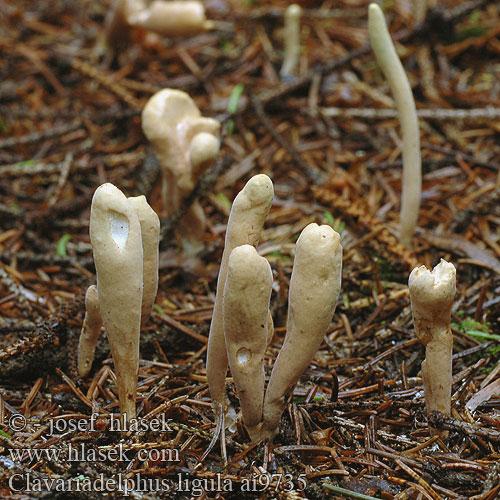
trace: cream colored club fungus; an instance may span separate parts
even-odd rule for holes
[[[97,287],[93,284],[86,290],[85,303],[86,310],[79,342],[78,361],[78,372],[81,377],[87,376],[90,371],[94,356],[95,348],[103,324],[99,305]]]
[[[210,392],[217,416],[223,415],[226,409],[225,380],[228,364],[223,322],[223,310],[222,301],[227,277],[229,256],[234,249],[241,245],[249,245],[256,246],[259,241],[261,231],[270,209],[274,192],[272,183],[269,177],[263,173],[251,178],[236,197],[232,206],[227,226],[224,251],[221,260],[215,301],[210,329],[207,353],[207,375]]]
[[[201,2],[195,1],[171,1],[155,0],[142,10],[131,13],[128,18],[130,24],[158,34],[172,37],[177,36],[185,36],[194,35],[207,30],[213,28],[214,22],[206,20],[204,7]]]
[[[400,243],[411,249],[413,235],[417,225],[421,198],[421,168],[420,135],[419,127],[414,98],[408,79],[391,39],[382,10],[376,3],[370,3],[368,13],[368,25],[370,41],[378,63],[389,85],[395,100],[402,131],[403,149],[402,155],[403,159],[402,186],[400,217]]]
[[[97,286],[90,286],[86,295],[86,313],[79,346],[79,372],[81,376],[87,375],[91,365],[96,341],[103,323],[109,340],[116,373],[121,414],[127,419],[135,418],[136,412],[135,403],[137,383],[139,352],[139,335],[141,323],[149,316],[157,290],[158,270],[159,221],[157,216],[147,203],[143,196],[127,199],[123,193],[112,184],[106,183],[97,188],[92,201],[90,223],[90,235],[97,277]]]
[[[294,74],[298,65],[300,56],[300,25],[301,7],[297,4],[292,4],[287,7],[284,16],[284,30],[283,34],[284,38],[284,58],[280,73],[281,78],[285,78]]]
[[[266,175],[258,175],[251,179],[235,199],[228,222],[225,247],[220,268],[207,352],[207,376],[217,422],[216,430],[210,448],[224,428],[224,415],[227,409],[225,383],[228,361],[241,405],[243,421],[252,441],[273,437],[276,433],[285,406],[285,399],[309,364],[320,345],[333,315],[340,290],[342,261],[342,249],[339,236],[331,227],[311,224],[304,229],[297,242],[297,248],[290,286],[288,323],[285,341],[275,364],[268,387],[264,392],[263,357],[273,334],[272,319],[268,310],[272,284],[272,275],[269,264],[254,248],[270,208],[273,194],[272,183]],[[220,439],[224,456],[224,439]]]
[[[194,188],[196,181],[214,160],[218,154],[220,145],[218,137],[220,123],[215,119],[203,117],[191,97],[185,92],[172,89],[163,89],[152,96],[142,111],[142,126],[144,133],[152,145],[163,174],[162,194],[168,217],[174,215],[180,208],[183,200]],[[195,200],[179,225],[184,237],[193,247],[193,252],[199,248],[206,223],[205,216],[200,204]]]
[[[132,205],[138,216],[141,228],[141,235],[143,251],[143,291],[141,311],[141,328],[151,314],[152,308],[157,294],[158,286],[159,246],[160,221],[157,215],[147,202],[145,195],[134,197],[129,197],[128,200]]]
[[[267,260],[259,255],[252,245],[242,245],[234,249],[229,257],[227,277],[223,297],[223,325],[230,370],[235,384],[240,403],[244,423],[252,440],[262,419],[264,392],[264,372],[263,361],[268,342],[269,305],[273,280],[271,268]]]
[[[334,313],[341,286],[342,262],[342,248],[339,234],[329,226],[312,223],[305,228],[297,241],[295,259],[290,284],[288,308],[287,331],[283,346],[274,365],[268,387],[265,394],[261,438],[271,438],[276,434],[281,417],[286,406],[285,397],[291,390],[310,363],[321,344]]]
[[[453,338],[450,326],[451,310],[456,291],[456,271],[454,265],[442,260],[431,272],[424,265],[413,269],[409,277],[409,287],[414,324],[417,337],[425,346],[425,359],[422,364],[422,373],[424,386],[426,410],[428,414],[437,411],[450,416],[451,406],[452,372],[452,358]]]
[[[194,35],[213,28],[214,23],[206,19],[204,5],[198,1],[171,1],[155,0],[151,2],[142,0],[115,0],[105,20],[105,37],[108,46],[116,50],[124,50],[130,43],[132,28],[138,28],[161,35],[170,37]]]

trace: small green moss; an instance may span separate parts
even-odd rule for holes
[[[233,89],[230,96],[227,108],[227,113],[233,114],[237,111],[238,107],[238,103],[244,89],[244,85],[238,83]],[[228,136],[232,134],[234,130],[234,120],[230,119],[227,122],[227,130]]]
[[[33,160],[28,160],[20,162],[14,164],[15,167],[31,167],[35,165],[37,163]]]
[[[5,120],[1,117],[0,118],[0,133],[4,133],[7,132],[8,128],[8,126]]]
[[[472,318],[465,318],[458,323],[452,322],[451,325],[454,328],[474,338],[483,339],[487,339],[496,340],[500,341],[500,335],[493,334],[489,333],[490,326],[491,326],[489,322],[481,323],[477,321]]]
[[[323,215],[325,222],[333,227],[334,223],[335,223],[335,219],[333,215],[330,211],[325,211],[324,210]]]
[[[334,230],[340,234],[345,228],[345,222],[336,220],[332,213],[329,211],[324,211],[323,214],[323,223],[331,226]]]
[[[268,253],[268,257],[272,257],[278,260],[284,264],[291,264],[291,259],[289,255],[281,253],[278,249]]]
[[[57,256],[62,257],[66,257],[67,253],[67,245],[70,240],[71,240],[72,236],[69,234],[64,234],[58,241],[56,244],[56,252]]]
[[[231,210],[232,204],[231,202],[224,193],[219,193],[216,195],[216,199],[225,207],[229,210]]]

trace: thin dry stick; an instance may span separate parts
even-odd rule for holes
[[[138,109],[142,109],[141,101],[137,99],[120,84],[115,80],[113,76],[105,73],[95,68],[95,67],[84,61],[79,60],[75,58],[72,58],[70,63],[72,67],[83,74],[88,76],[95,80],[103,86],[114,93],[133,108]]]
[[[68,152],[65,157],[64,161],[60,164],[60,175],[55,189],[48,202],[48,208],[52,208],[56,204],[67,181],[72,164],[73,160],[73,154],[70,152]]]
[[[310,181],[317,185],[319,179],[318,175],[311,167],[277,130],[265,112],[263,102],[257,97],[252,97],[251,101],[257,115],[262,123],[271,135],[282,147],[286,149],[305,174],[309,181]]]
[[[433,109],[418,109],[417,114],[418,118],[426,119],[445,120],[465,120],[469,121],[476,120],[498,120],[500,117],[500,108],[487,107],[485,108],[463,109],[445,109],[441,108]],[[356,108],[347,108],[325,107],[319,109],[322,115],[326,117],[352,118],[375,119],[392,119],[398,117],[398,111],[394,109]]]

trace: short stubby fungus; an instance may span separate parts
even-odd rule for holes
[[[104,37],[108,47],[118,52],[125,50],[131,43],[133,28],[169,37],[188,36],[198,34],[213,28],[214,23],[206,19],[204,5],[198,1],[174,1],[155,0],[151,2],[142,0],[115,0],[105,19]]]
[[[413,269],[409,277],[409,287],[414,324],[417,338],[425,345],[425,359],[422,363],[422,371],[424,386],[426,410],[428,414],[437,411],[450,416],[451,406],[453,337],[450,326],[451,310],[456,291],[456,271],[454,265],[442,260],[431,272],[424,265]]]
[[[85,302],[85,306],[86,310],[79,342],[78,361],[78,370],[80,377],[86,377],[90,371],[94,357],[95,347],[103,325],[99,304],[97,288],[95,285],[91,285],[86,291]]]
[[[185,92],[173,89],[163,89],[152,96],[142,111],[142,127],[145,135],[152,145],[163,175],[162,192],[165,208],[168,216],[173,216],[180,208],[183,200],[193,189],[198,179],[218,155],[220,144],[218,137],[220,123],[215,119],[203,117],[191,97]],[[179,226],[185,238],[195,250],[199,249],[206,222],[201,205],[195,200]]]
[[[154,0],[148,6],[141,10],[132,13],[128,16],[128,20],[131,25],[142,28],[149,31],[170,37],[194,35],[213,28],[213,22],[206,19],[204,5],[198,1]]]

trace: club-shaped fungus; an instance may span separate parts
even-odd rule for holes
[[[280,77],[285,78],[294,74],[298,65],[300,56],[300,25],[301,7],[296,4],[292,4],[287,7],[284,16],[284,30],[283,34],[284,40],[284,57],[280,73]]]
[[[247,245],[257,246],[260,234],[270,209],[273,196],[273,186],[269,177],[264,174],[259,174],[250,179],[236,197],[232,206],[227,226],[224,249],[221,261],[217,285],[217,290],[210,329],[207,353],[207,378],[215,412],[218,416],[223,415],[226,409],[225,379],[228,366],[228,362],[224,332],[222,300],[227,277],[229,256],[234,249],[241,245]]]
[[[104,324],[110,345],[116,373],[120,410],[125,421],[136,417],[135,404],[138,372],[140,328],[150,314],[157,290],[158,278],[159,219],[143,196],[128,198],[112,184],[106,183],[97,188],[92,201],[90,223],[90,236],[97,276],[97,286],[90,286],[86,295],[86,313],[79,344],[78,367],[80,376],[86,376],[90,369],[99,332]]]
[[[413,235],[417,225],[421,198],[421,168],[420,133],[415,103],[410,85],[404,69],[397,54],[387,27],[383,13],[378,4],[370,3],[368,13],[368,27],[371,44],[378,63],[390,87],[395,100],[402,131],[403,149],[402,153],[403,161],[401,205],[400,214],[400,243],[406,247],[411,249]]]
[[[422,372],[424,387],[426,410],[428,414],[437,411],[450,416],[451,406],[452,372],[452,359],[453,337],[450,326],[451,310],[456,291],[456,271],[454,265],[442,260],[431,272],[424,265],[413,269],[409,277],[409,287],[414,324],[417,338],[425,345],[425,359],[422,363]]]
[[[263,362],[268,343],[268,329],[269,307],[273,279],[270,265],[264,257],[259,256],[255,248],[250,245],[243,245],[235,248],[229,257],[227,277],[223,297],[223,324],[230,370],[235,384],[241,407],[243,422],[252,439],[254,429],[257,429],[262,419],[264,392],[264,373]]]
[[[218,135],[220,124],[216,119],[203,117],[191,97],[185,92],[172,89],[163,89],[152,96],[142,111],[142,127],[145,135],[152,145],[163,174],[162,193],[167,215],[172,216],[180,209],[183,199],[194,189],[195,183],[217,156],[219,149]],[[205,216],[200,204],[195,200],[178,227],[187,243],[184,248],[194,254],[199,249],[206,223]]]
[[[310,363],[318,349],[334,314],[341,286],[342,262],[342,248],[339,234],[329,226],[312,223],[305,228],[297,241],[295,259],[290,284],[288,308],[287,331],[283,345],[275,362],[265,396],[261,437],[272,437],[276,434],[282,414],[286,406],[285,396],[290,392]]]

